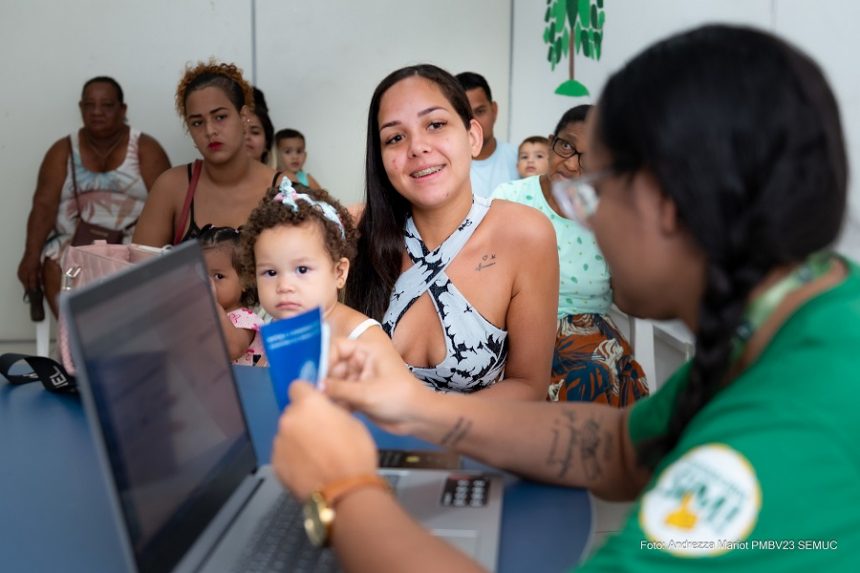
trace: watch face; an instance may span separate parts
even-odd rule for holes
[[[314,493],[306,502],[303,509],[305,531],[310,541],[316,546],[320,547],[325,545],[328,540],[328,533],[329,527],[334,518],[334,511],[328,507],[324,499],[318,493]]]

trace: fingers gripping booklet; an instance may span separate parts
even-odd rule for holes
[[[289,402],[288,392],[290,384],[295,380],[304,380],[315,384],[321,389],[327,373],[329,341],[329,329],[324,320],[321,308],[317,308],[289,318],[276,320],[262,327],[260,331],[270,368],[270,375],[279,408],[284,409]]]

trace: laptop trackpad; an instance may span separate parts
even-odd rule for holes
[[[441,538],[471,557],[477,557],[478,545],[478,532],[473,530],[434,529],[431,531],[434,536]]]

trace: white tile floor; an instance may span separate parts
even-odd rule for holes
[[[613,533],[619,531],[632,505],[631,503],[625,502],[608,502],[600,499],[592,495],[594,511],[593,519],[594,521],[594,535],[593,542],[590,548],[592,553],[599,547],[600,547],[607,537]]]

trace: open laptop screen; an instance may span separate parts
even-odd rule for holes
[[[238,485],[257,465],[233,381],[233,375],[212,301],[208,276],[197,246],[191,246],[159,258],[99,286],[72,295],[69,302],[83,373],[89,386],[131,547],[140,571],[169,570],[183,555]]]

